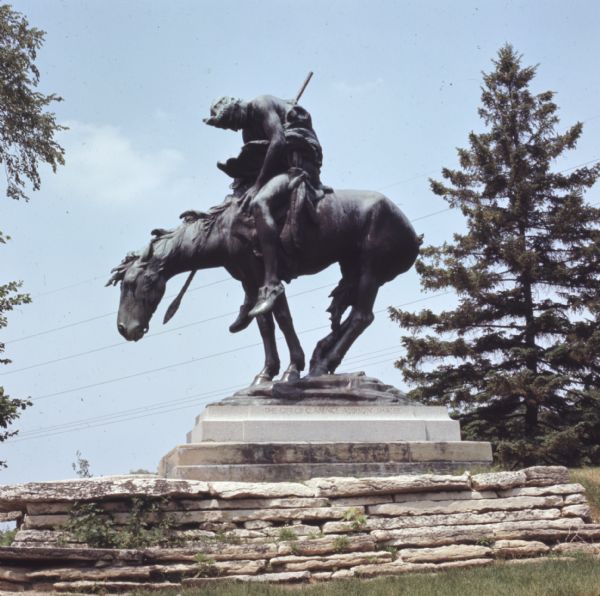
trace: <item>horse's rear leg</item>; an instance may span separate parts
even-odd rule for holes
[[[299,379],[300,373],[305,367],[305,356],[299,340],[294,328],[293,321],[285,294],[279,296],[274,306],[273,313],[278,324],[284,335],[286,343],[288,347],[290,356],[290,364],[282,376],[281,382],[293,381]]]
[[[345,321],[325,337],[318,342],[313,352],[310,362],[309,376],[317,376],[329,373],[327,356],[348,328],[349,326],[349,315]]]
[[[327,370],[323,365],[325,356],[336,344],[348,327],[348,316],[342,325],[341,318],[347,308],[355,302],[357,288],[359,280],[355,262],[345,261],[340,263],[342,278],[336,287],[330,294],[332,301],[327,310],[330,314],[331,322],[331,333],[317,343],[312,355],[310,365],[310,375],[315,376],[321,374],[327,374]]]
[[[320,362],[315,364],[314,373],[311,361],[311,374],[325,374],[334,372],[353,343],[372,322],[374,318],[373,309],[374,302],[380,285],[371,273],[363,273],[359,281],[355,303],[349,315],[342,325],[339,334],[330,333],[330,337],[336,335],[338,337],[332,337],[326,351],[322,354]]]

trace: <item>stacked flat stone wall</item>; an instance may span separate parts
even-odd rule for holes
[[[225,580],[291,583],[441,570],[449,567],[490,565],[495,559],[523,560],[550,555],[567,556],[578,551],[600,554],[600,524],[592,524],[583,486],[569,482],[567,469],[560,467],[534,467],[519,471],[456,476],[431,474],[370,478],[318,478],[299,483],[249,483],[172,480],[146,476],[109,477],[0,487],[0,509],[7,518],[18,519],[19,528],[12,546],[0,548],[0,590],[12,591],[125,592],[140,588],[163,588],[200,585]],[[154,517],[168,516],[171,545],[129,549],[90,548],[65,531],[75,503],[95,503],[115,528],[127,526],[134,498],[155,502]]]

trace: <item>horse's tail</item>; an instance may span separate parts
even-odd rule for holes
[[[332,299],[331,303],[327,310],[330,314],[331,326],[332,331],[336,331],[339,329],[341,322],[341,318],[345,311],[353,304],[356,290],[356,285],[343,276],[338,284],[329,295]]]

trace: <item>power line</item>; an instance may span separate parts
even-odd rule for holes
[[[62,330],[80,325],[86,323],[116,315],[118,311],[115,310],[104,314],[60,326],[15,339],[6,341],[5,344],[14,344],[26,340]],[[188,293],[194,292],[206,288],[234,280],[233,278],[229,277],[206,284],[194,287],[189,289]],[[167,299],[174,298],[177,294],[173,294],[164,298]]]
[[[95,276],[97,277],[90,278],[77,282],[57,288],[43,292],[34,294],[33,298],[35,299],[56,293],[62,291],[83,285],[101,279],[106,276]]]
[[[222,388],[206,392],[197,393],[175,400],[169,400],[153,403],[130,409],[85,419],[60,424],[47,427],[38,428],[22,433],[27,436],[43,432],[61,430],[65,429],[77,424],[92,422],[108,421],[123,415],[131,415],[139,413],[144,413],[158,409],[192,401],[196,401],[198,397],[203,397],[212,398],[216,395],[221,393],[235,391],[244,387],[236,384],[231,386]]]
[[[67,285],[40,293],[34,294],[34,298],[41,297],[69,289],[105,278],[104,274]],[[438,170],[430,170],[430,171],[420,174],[380,187],[378,192],[395,186],[413,181],[430,175]],[[559,171],[556,173],[562,173],[600,161],[599,157],[574,166]],[[443,210],[438,211],[415,218],[410,221],[418,221],[450,210],[452,208],[448,208]],[[46,333],[41,331],[41,333],[17,339],[18,340],[11,340],[13,343],[34,337]],[[111,315],[107,314],[82,321],[79,324]],[[600,115],[595,115],[582,121],[585,122],[600,117]],[[221,283],[230,279],[228,278],[214,283]],[[57,328],[55,329],[58,330],[75,324]],[[47,330],[50,332],[55,330]]]
[[[104,275],[94,277],[90,278],[43,292],[34,294],[33,298],[38,298],[83,285],[107,277]],[[379,188],[377,192],[402,184],[416,180],[424,177],[435,172],[437,170],[433,170],[422,174],[417,175],[384,186]],[[22,341],[20,339],[16,341]]]
[[[110,349],[117,347],[121,347],[126,344],[121,342],[100,347],[46,361],[30,365],[17,369],[7,371],[0,376],[4,376],[37,368],[51,364],[55,364],[60,362]],[[186,328],[212,321],[232,316],[237,312],[232,311],[183,325],[165,330],[156,332],[148,335],[147,338],[151,338],[175,332],[180,330]],[[328,284],[290,295],[290,298],[296,297],[323,289],[331,287],[331,284]]]
[[[38,396],[32,398],[34,402],[55,397],[74,392],[88,389],[145,375],[195,363],[200,361],[222,356],[263,345],[261,341],[254,343],[221,352],[209,354],[163,366],[150,369],[102,381]],[[428,296],[399,305],[398,308],[433,299],[447,295],[452,292],[446,291],[434,295]],[[297,334],[300,335],[324,329],[329,327],[328,324],[301,331]],[[374,312],[374,314],[380,314],[388,310],[384,308]],[[279,335],[278,340],[283,339]]]
[[[113,312],[103,314],[60,326],[48,329],[43,331],[13,339],[6,340],[5,344],[13,344],[41,336],[77,326],[112,316],[116,315],[118,311],[111,311]],[[187,292],[190,293],[204,288],[235,280],[230,277],[192,288]],[[451,208],[446,208],[413,219],[412,222],[419,221],[451,210]],[[73,284],[70,286],[66,286],[57,290],[73,287],[80,284]],[[164,299],[174,298],[177,294],[172,294]],[[102,277],[96,277],[91,280],[99,279]],[[9,371],[5,374],[18,371]]]
[[[423,178],[432,174],[438,170],[432,170],[415,176],[392,183],[379,188],[377,191],[380,192],[389,188],[416,180]]]
[[[233,391],[243,389],[242,385],[235,385],[211,391],[191,395],[175,400],[166,401],[94,417],[74,421],[48,427],[44,427],[23,432],[18,438],[10,440],[16,442],[49,437],[108,425],[147,417],[200,406],[210,399],[214,399],[221,396],[228,395]],[[365,353],[350,359],[356,364],[362,364],[374,359],[373,354],[394,349],[398,350],[398,346],[390,346],[390,347]],[[195,401],[200,397],[206,398],[197,402]],[[191,400],[195,403],[188,404]],[[380,362],[388,362],[387,359]]]

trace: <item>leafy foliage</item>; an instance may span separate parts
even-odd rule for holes
[[[53,102],[62,100],[55,94],[45,95],[36,90],[41,75],[35,64],[37,52],[43,44],[44,32],[30,26],[26,18],[8,5],[0,5],[0,161],[4,166],[7,179],[7,196],[14,199],[29,199],[24,192],[25,182],[29,181],[35,190],[39,190],[41,182],[37,162],[46,162],[55,171],[59,164],[64,164],[64,151],[54,140],[55,133],[65,128],[56,123],[55,115],[45,109]]]
[[[90,478],[94,475],[91,473],[89,460],[83,457],[81,452],[78,449],[76,452],[76,461],[71,464],[74,471],[79,478]]]
[[[365,527],[367,522],[367,518],[360,510],[356,508],[350,508],[344,512],[342,520],[351,522],[352,527],[353,531],[358,531]]]
[[[0,530],[0,546],[10,546],[13,542],[17,532],[17,528],[12,528],[14,529]]]
[[[132,499],[130,508],[125,525],[117,525],[112,516],[97,503],[78,503],[72,509],[65,530],[78,541],[85,543],[90,547],[103,548],[143,548],[153,546],[177,545],[177,541],[173,534],[173,520],[171,516],[163,512],[165,500],[152,500],[145,498],[139,497]]]
[[[499,50],[494,70],[484,76],[479,114],[487,128],[482,134],[470,133],[468,149],[458,149],[460,169],[442,169],[443,181],[431,180],[431,190],[465,215],[468,232],[454,235],[453,242],[426,248],[416,266],[424,289],[434,291],[451,287],[457,294],[457,307],[438,313],[427,310],[414,313],[391,308],[391,317],[412,334],[402,339],[407,354],[396,362],[407,382],[417,386],[410,395],[426,403],[449,405],[461,421],[465,438],[493,441],[497,460],[506,465],[526,465],[537,463],[585,464],[600,461],[600,409],[599,374],[600,330],[597,323],[600,310],[600,210],[584,202],[584,193],[600,176],[600,164],[553,173],[552,162],[575,145],[583,130],[579,122],[563,133],[555,132],[559,121],[552,91],[534,95],[529,88],[537,67],[522,67],[521,58],[509,44]]]
[[[41,182],[37,163],[47,163],[55,171],[59,164],[64,164],[64,151],[54,140],[54,134],[66,128],[57,124],[53,113],[46,111],[47,106],[62,99],[55,94],[45,95],[36,90],[41,75],[35,64],[37,52],[43,44],[44,32],[30,26],[25,17],[5,4],[0,6],[0,162],[4,167],[7,184],[6,194],[9,198],[29,200],[24,191],[26,181],[30,182],[34,190],[39,190]],[[0,329],[6,326],[6,313],[16,306],[30,302],[29,295],[18,293],[21,283],[11,282],[0,286]],[[7,429],[31,403],[27,400],[10,398],[0,386],[0,428]],[[5,430],[0,432],[0,442],[16,434]],[[9,239],[0,232],[0,244]],[[9,364],[10,360],[0,358],[0,363]],[[0,355],[4,352],[4,344],[0,342]],[[0,461],[0,467],[5,466],[5,462]]]
[[[346,551],[348,549],[350,542],[347,536],[341,535],[335,538],[333,544],[334,552],[339,553]]]
[[[216,567],[214,558],[209,557],[202,553],[198,553],[195,557],[195,559],[198,565],[198,570],[195,576],[196,578],[209,577],[215,577],[219,575],[219,569]]]
[[[0,387],[0,428],[5,429],[0,431],[0,443],[15,435],[19,431],[12,431],[6,430],[19,416],[22,410],[31,404],[30,400],[12,398],[6,393],[3,387]],[[6,313],[13,310],[17,306],[30,302],[30,297],[26,294],[19,293],[20,283],[16,282],[10,282],[0,286],[0,329],[4,328],[7,323]],[[4,352],[5,347],[4,343],[0,342],[0,364],[10,364],[10,359],[1,357]],[[5,467],[6,463],[0,460],[0,467]],[[4,242],[4,237],[0,235],[0,241]]]
[[[286,527],[282,527],[279,532],[278,537],[279,541],[290,541],[297,540],[298,537],[296,533],[292,528]]]

